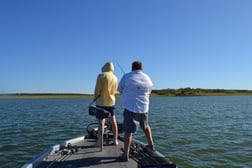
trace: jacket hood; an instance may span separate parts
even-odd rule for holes
[[[102,69],[102,72],[111,72],[109,71],[114,72],[114,67],[112,63],[113,62],[108,62],[102,67],[101,71]]]

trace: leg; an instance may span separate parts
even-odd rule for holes
[[[154,149],[154,144],[152,136],[152,132],[150,126],[148,122],[148,113],[144,113],[146,114],[141,114],[141,116],[140,125],[144,132],[147,140],[148,142],[148,146],[152,149]]]
[[[152,132],[150,127],[149,124],[148,124],[145,130],[144,129],[145,135],[148,141],[148,145],[154,147],[154,144],[152,136]]]
[[[135,122],[134,121],[135,114],[132,112],[130,112],[125,109],[124,112],[123,130],[124,130],[124,148],[123,157],[123,161],[127,161],[129,157],[130,151],[130,147],[132,140],[133,134],[136,130],[137,126]]]
[[[124,138],[124,154],[123,154],[125,158],[126,156],[127,161],[128,160],[130,151],[130,147],[132,139],[132,133],[125,133]]]
[[[115,116],[111,116],[110,118],[110,122],[112,127],[112,131],[114,136],[114,144],[117,145],[118,145],[118,129],[116,120]]]

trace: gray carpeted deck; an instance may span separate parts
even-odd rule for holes
[[[130,158],[128,162],[122,162],[120,157],[122,154],[123,143],[124,142],[120,141],[118,146],[107,144],[103,145],[103,150],[104,151],[100,152],[100,147],[96,147],[92,146],[95,144],[95,139],[86,139],[80,143],[74,145],[78,146],[77,147],[77,151],[64,154],[62,154],[62,152],[55,153],[45,160],[39,166],[39,167],[60,168],[75,168],[90,167],[117,168],[121,167],[130,168],[136,168],[137,166],[137,162]]]

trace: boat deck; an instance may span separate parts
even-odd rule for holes
[[[23,168],[74,168],[93,167],[100,168],[98,167],[107,168],[169,168],[176,168],[176,164],[165,158],[162,154],[155,150],[149,148],[141,142],[134,139],[132,140],[130,148],[130,157],[128,161],[123,161],[121,157],[123,153],[123,148],[124,144],[123,139],[121,136],[118,137],[119,145],[113,145],[113,135],[110,129],[106,129],[103,136],[101,144],[104,146],[100,147],[95,146],[98,134],[103,135],[98,133],[98,127],[92,128],[93,123],[87,127],[88,135],[79,137],[65,141],[59,144],[53,146],[43,151],[22,167]]]
[[[103,149],[101,152],[100,147],[95,147],[95,139],[86,139],[82,141],[75,144],[71,149],[75,151],[73,152],[68,151],[70,150],[64,150],[60,152],[55,152],[54,154],[50,155],[50,157],[43,160],[43,162],[38,166],[40,167],[61,168],[65,168],[80,167],[78,168],[87,167],[99,167],[108,168],[106,167],[115,168],[123,167],[128,168],[133,168],[137,167],[137,162],[130,158],[128,162],[123,162],[120,157],[122,154],[123,142],[119,140],[119,145],[116,146],[110,143],[104,144]]]

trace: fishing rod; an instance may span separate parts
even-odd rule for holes
[[[85,113],[84,112],[90,109],[88,108],[95,103],[94,102],[102,95],[99,95],[93,99],[91,103],[88,104],[88,105],[84,107],[81,113]]]
[[[116,62],[123,74],[125,74],[125,72],[117,60],[116,61]]]

